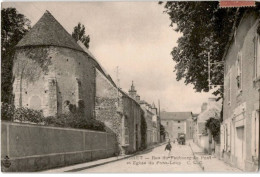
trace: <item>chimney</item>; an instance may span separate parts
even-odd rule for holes
[[[152,111],[154,115],[157,115],[157,109],[154,103],[152,105]]]
[[[201,107],[201,113],[204,112],[207,108],[208,103],[207,105],[207,103],[203,103]]]
[[[136,101],[139,102],[140,102],[140,96],[138,95],[136,95]]]
[[[216,98],[208,98],[208,102],[216,102]]]

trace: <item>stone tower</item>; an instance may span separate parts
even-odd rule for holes
[[[52,15],[48,10],[44,14],[28,33],[22,38],[16,46],[16,50],[13,70],[13,74],[15,78],[13,90],[15,97],[15,107],[27,107],[33,109],[42,110],[45,116],[52,116],[56,114],[64,113],[71,105],[76,108],[80,106],[89,118],[93,116],[95,92],[95,72],[93,64],[89,56],[77,43],[72,37]]]

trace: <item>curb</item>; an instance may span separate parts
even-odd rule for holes
[[[203,165],[201,164],[203,163],[199,163],[198,159],[197,159],[195,154],[189,142],[189,145],[193,154],[194,158],[195,159],[197,163],[204,172],[205,170],[205,169]]]
[[[135,153],[122,158],[109,161],[101,163],[88,166],[77,168],[65,171],[63,172],[75,172],[91,168],[107,164],[113,162],[114,162],[122,160],[138,155],[143,153],[149,150],[153,149],[162,145],[166,143],[167,142],[162,142],[164,143],[160,143],[147,148],[147,149],[140,151],[139,151]]]

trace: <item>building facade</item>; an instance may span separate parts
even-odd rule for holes
[[[141,100],[140,101],[140,96],[138,95],[133,82],[132,83],[131,87],[129,90],[129,96],[137,101],[141,107],[143,111],[146,124],[146,146],[149,146],[156,143],[160,142],[160,118],[159,118],[157,109],[155,105],[156,104],[151,105],[146,102],[147,101]]]
[[[192,125],[192,113],[190,112],[167,112],[163,111],[160,113],[161,123],[165,128],[166,134],[166,140],[169,139],[172,141],[177,139],[179,135],[179,134],[184,133],[186,137],[186,139],[192,139],[193,137],[193,133],[192,135],[193,130]]]
[[[259,32],[259,13],[252,11],[246,11],[243,16],[238,26],[233,31],[233,33],[227,46],[225,54],[223,58],[225,63],[225,67],[224,75],[225,73],[224,88],[224,120],[221,127],[221,146],[222,156],[225,161],[245,171],[254,171],[258,170],[259,160],[259,121],[260,73],[260,55]]]

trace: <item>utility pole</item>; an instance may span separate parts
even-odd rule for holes
[[[159,116],[160,118],[160,98],[158,101],[158,106]]]

